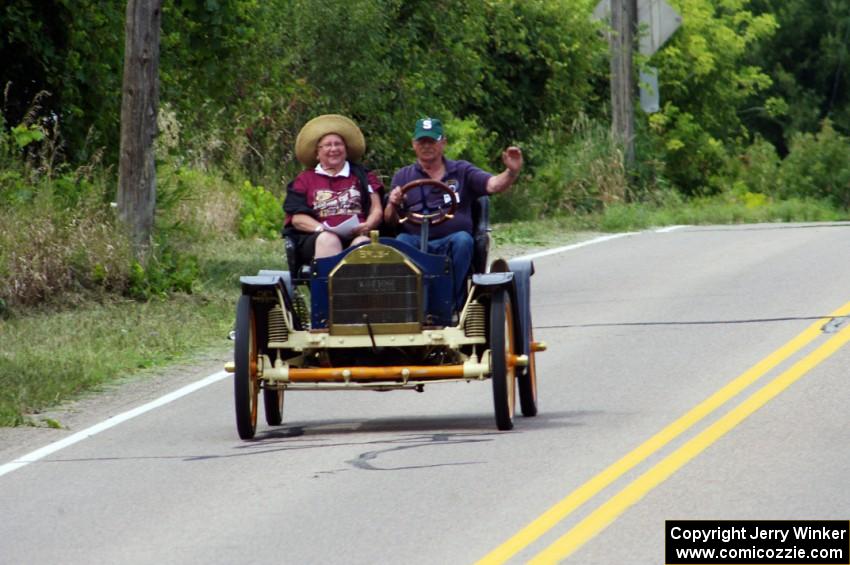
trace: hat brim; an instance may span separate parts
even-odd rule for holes
[[[317,145],[320,139],[331,133],[339,135],[345,141],[347,157],[350,161],[359,161],[365,152],[366,145],[364,136],[355,122],[344,116],[336,114],[326,114],[312,119],[303,126],[296,139],[295,146],[296,159],[307,167],[313,167],[318,163],[317,156]]]
[[[414,137],[415,141],[425,138],[429,138],[434,140],[439,141],[443,139],[443,135],[441,133],[437,133],[432,131],[423,131]]]

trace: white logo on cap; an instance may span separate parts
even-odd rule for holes
[[[423,128],[424,129],[428,130],[432,129],[432,121],[429,119],[424,119],[422,124]]]

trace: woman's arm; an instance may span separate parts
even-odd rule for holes
[[[308,232],[323,231],[323,224],[306,213],[297,213],[292,216],[292,225],[298,230],[304,232]]]

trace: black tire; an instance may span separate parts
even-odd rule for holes
[[[490,312],[490,328],[489,333],[491,353],[491,380],[492,378],[495,417],[498,429],[504,431],[511,430],[514,424],[513,419],[515,409],[516,387],[515,367],[508,359],[515,354],[514,321],[509,293],[503,289],[499,289],[492,294]]]
[[[267,424],[271,426],[281,425],[282,421],[284,401],[284,391],[279,389],[267,389],[263,389],[263,394],[265,414]]]
[[[518,384],[520,404],[523,416],[528,417],[532,417],[536,416],[538,412],[537,399],[537,383],[536,378],[535,355],[533,348],[534,339],[530,319],[529,321],[525,347],[527,352],[528,360],[528,365],[518,376]]]
[[[234,357],[235,365],[234,388],[235,410],[237,429],[239,437],[244,440],[253,439],[256,430],[259,390],[257,360],[258,355],[255,313],[251,301],[250,296],[242,295],[237,303],[235,347]]]

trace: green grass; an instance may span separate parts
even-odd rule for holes
[[[847,212],[840,212],[824,201],[794,199],[781,201],[758,200],[750,205],[730,200],[726,195],[707,199],[699,199],[671,206],[652,206],[640,204],[617,205],[609,206],[603,213],[596,215],[592,221],[600,231],[618,232],[673,225],[694,225],[810,221],[835,221],[849,218]]]
[[[599,231],[594,224],[588,222],[582,218],[564,216],[534,221],[525,221],[492,225],[493,248],[491,250],[491,259],[498,257],[508,258],[522,254],[527,251],[538,248],[559,247],[598,235]]]
[[[563,245],[602,232],[625,232],[674,225],[695,225],[811,221],[834,221],[850,219],[847,212],[840,212],[824,201],[794,199],[776,202],[765,199],[753,199],[754,203],[749,204],[738,202],[726,195],[720,196],[661,206],[636,203],[610,205],[604,211],[592,214],[555,217],[532,221],[521,221],[494,225],[493,236],[496,247],[510,250],[534,247],[545,247]]]
[[[259,268],[282,268],[281,241],[214,241],[197,251],[201,265],[203,279],[193,294],[176,294],[169,299],[141,302],[118,299],[56,311],[43,307],[24,316],[0,321],[0,426],[27,424],[29,415],[112,381],[118,377],[160,367],[230,347],[227,335],[232,327],[235,304],[239,292],[238,277],[244,274],[255,274]]]

